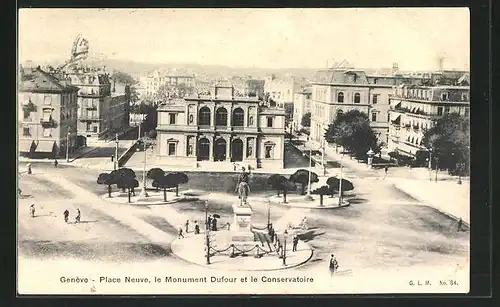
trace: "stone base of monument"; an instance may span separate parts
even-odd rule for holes
[[[235,249],[234,254],[241,254],[241,251],[248,251],[261,243],[255,240],[255,236],[251,228],[252,208],[248,205],[240,205],[238,202],[233,205],[234,218],[230,228],[230,231],[217,233],[216,238],[218,245],[226,247],[234,244]],[[232,248],[228,252],[233,253]]]

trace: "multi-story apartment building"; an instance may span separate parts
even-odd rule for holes
[[[422,141],[425,131],[432,127],[433,120],[447,113],[458,113],[467,117],[469,116],[470,99],[468,86],[436,86],[432,87],[416,86],[401,86],[396,88],[395,93],[390,96],[390,120],[388,150],[395,151],[401,154],[416,158],[427,155],[428,150],[423,146]],[[425,153],[421,155],[418,153]]]
[[[163,104],[158,108],[157,147],[158,164],[203,167],[217,166],[217,169],[233,169],[233,163],[239,163],[256,168],[262,168],[279,169],[284,167],[284,110],[265,106],[255,97],[245,97],[235,96],[234,89],[230,84],[218,84],[212,91],[213,95],[207,96],[199,95],[185,98],[182,102]]]
[[[156,97],[161,89],[164,88],[166,92],[164,93],[169,97],[182,98],[190,95],[195,92],[195,76],[191,74],[171,72],[167,73],[163,73],[159,71],[155,71],[151,75],[147,77],[146,86],[146,95],[149,97]]]
[[[305,114],[311,112],[311,106],[312,88],[306,88],[299,92],[294,94],[293,111],[293,129],[299,130],[303,128],[302,124],[302,119]]]
[[[56,77],[69,78],[73,84],[79,88],[78,95],[78,135],[93,139],[105,138],[119,131],[127,130],[129,124],[130,104],[130,90],[129,86],[122,86],[122,90],[116,90],[116,84],[112,84],[110,75],[100,68],[83,66],[78,65],[55,73]]]
[[[69,80],[59,80],[48,73],[43,71],[39,68],[31,69],[25,69],[21,68],[20,71],[18,92],[19,150],[22,153],[34,154],[39,153],[47,154],[53,157],[64,156],[69,140],[69,151],[73,151],[76,146],[77,124],[77,97],[78,87],[72,86]]]
[[[295,79],[291,77],[285,78],[277,78],[273,75],[265,79],[264,88],[264,93],[269,94],[269,98],[276,102],[277,106],[284,108],[288,104],[293,105],[294,93],[298,92],[301,88],[299,83]]]
[[[261,80],[253,79],[249,76],[250,77],[234,77],[229,80],[235,90],[235,94],[239,96],[250,97],[257,97],[262,100],[264,96],[264,86],[265,80]]]
[[[337,114],[351,110],[356,109],[367,114],[369,118],[371,126],[377,134],[380,141],[387,143],[388,139],[388,122],[389,96],[393,91],[393,86],[384,84],[370,84],[363,70],[348,69],[342,68],[340,69],[331,69],[317,72],[315,81],[312,85],[311,110],[311,129],[310,136],[311,140],[318,142],[322,142],[324,138],[324,134],[329,125],[333,122]]]

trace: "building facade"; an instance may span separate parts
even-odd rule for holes
[[[69,80],[59,80],[48,73],[43,71],[39,68],[31,69],[26,69],[20,68],[18,94],[19,148],[20,153],[36,154],[39,153],[48,155],[55,158],[63,156],[69,143],[69,151],[72,152],[76,146],[77,126],[77,97],[78,87],[72,86]]]
[[[191,95],[195,92],[195,76],[191,74],[173,72],[163,73],[159,71],[156,71],[146,78],[146,97],[158,97],[158,95],[166,95],[167,97],[180,98]]]
[[[118,132],[127,130],[129,125],[130,105],[130,90],[129,86],[117,86],[123,90],[116,90],[117,85],[111,83],[110,75],[102,69],[93,67],[81,66],[76,66],[54,74],[57,76],[70,79],[72,84],[79,88],[78,95],[78,134],[90,139],[97,139],[109,137]]]
[[[264,92],[280,107],[284,108],[288,104],[293,105],[294,98],[294,94],[299,91],[301,88],[299,83],[295,81],[295,79],[291,77],[285,78],[277,78],[274,76],[270,76],[265,79],[264,88]]]
[[[332,69],[324,71],[317,72],[316,81],[312,86],[311,109],[311,126],[310,139],[316,142],[322,142],[327,128],[335,119],[337,115],[342,112],[344,113],[351,110],[358,110],[367,114],[372,128],[377,135],[379,140],[387,145],[389,129],[388,109],[389,111],[389,96],[393,91],[393,85],[377,84],[370,84],[364,72],[360,70],[344,69]]]
[[[158,109],[157,141],[156,152],[160,164],[171,165],[179,165],[195,167],[216,167],[221,170],[232,170],[235,163],[254,168],[262,168],[279,169],[284,167],[284,119],[285,115],[282,109],[272,108],[262,105],[258,99],[253,97],[241,97],[235,96],[233,87],[226,84],[215,86],[211,96],[186,97],[183,102],[172,103],[161,105]]]
[[[390,96],[390,120],[388,150],[400,153],[399,154],[417,158],[420,152],[427,152],[427,149],[423,145],[422,141],[426,130],[432,127],[433,120],[442,116],[448,113],[458,113],[464,116],[468,117],[470,112],[469,108],[470,104],[469,90],[469,86],[436,86],[432,87],[414,86],[401,86],[396,88],[395,93]]]
[[[311,112],[311,99],[312,95],[311,88],[307,88],[300,92],[294,94],[293,112],[293,129],[299,130],[303,128],[302,123],[302,119],[305,114]]]

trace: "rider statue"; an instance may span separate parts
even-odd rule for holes
[[[247,205],[248,205],[247,199],[249,194],[250,190],[249,186],[250,172],[246,172],[245,168],[243,166],[242,171],[238,179],[238,183],[236,187],[236,191],[234,192],[237,192],[240,200],[240,206]]]

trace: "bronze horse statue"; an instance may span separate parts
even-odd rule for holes
[[[243,172],[240,176],[236,187],[236,191],[240,200],[240,206],[244,205],[243,204],[247,205],[248,204],[247,199],[250,192],[250,189],[248,181],[249,181],[249,173],[245,172],[245,170],[243,167]]]

